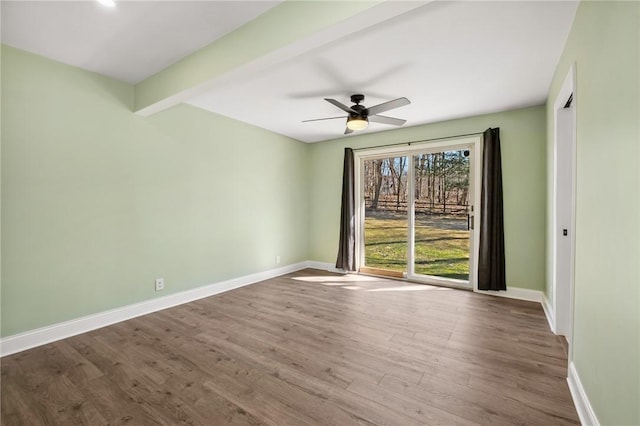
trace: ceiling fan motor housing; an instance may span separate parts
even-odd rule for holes
[[[351,105],[351,110],[356,112],[349,112],[350,119],[360,118],[366,120],[368,115],[368,111],[366,107],[358,104],[364,100],[365,96],[362,94],[353,94],[350,98],[355,105]]]
[[[356,112],[349,112],[350,117],[353,118],[360,117],[364,119],[368,116],[368,112],[367,108],[361,105],[356,104],[350,108]]]
[[[360,94],[354,94],[350,96],[351,102],[358,104],[364,100],[364,95]]]

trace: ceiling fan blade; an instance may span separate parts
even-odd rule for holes
[[[385,116],[375,115],[369,115],[368,118],[369,121],[379,123],[391,125],[401,126],[407,122],[403,119],[399,119]]]
[[[348,134],[353,133],[353,130],[352,130],[347,127],[346,126],[344,134]]]
[[[410,104],[410,102],[407,98],[403,97],[397,99],[380,104],[371,107],[367,109],[368,111],[368,115],[375,115],[379,113],[384,112],[396,108]]]
[[[308,122],[319,121],[337,119],[344,119],[348,117],[344,116],[340,116],[338,117],[332,117],[316,119],[303,120],[302,122]]]
[[[357,114],[358,113],[349,107],[333,99],[328,98],[324,98],[324,100],[332,104],[346,112],[351,113],[355,113]]]

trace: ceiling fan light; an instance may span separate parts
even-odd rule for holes
[[[359,117],[349,117],[347,120],[347,127],[351,130],[361,130],[365,129],[368,125],[368,120],[367,118]]]

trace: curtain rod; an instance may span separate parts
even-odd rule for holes
[[[483,132],[470,133],[466,134],[455,135],[442,137],[434,138],[419,140],[389,144],[373,146],[364,148],[357,148],[352,151],[357,151],[373,149],[378,148],[396,146],[405,145],[409,146],[414,143],[426,142],[433,141],[450,139],[463,137],[470,136],[480,135],[484,134],[484,130]]]

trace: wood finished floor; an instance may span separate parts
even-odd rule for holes
[[[434,425],[547,425],[579,423],[565,379],[567,363],[560,340],[550,332],[540,305],[453,290],[367,277],[344,277],[309,269],[135,319],[2,358],[1,425],[122,425],[259,425]]]

